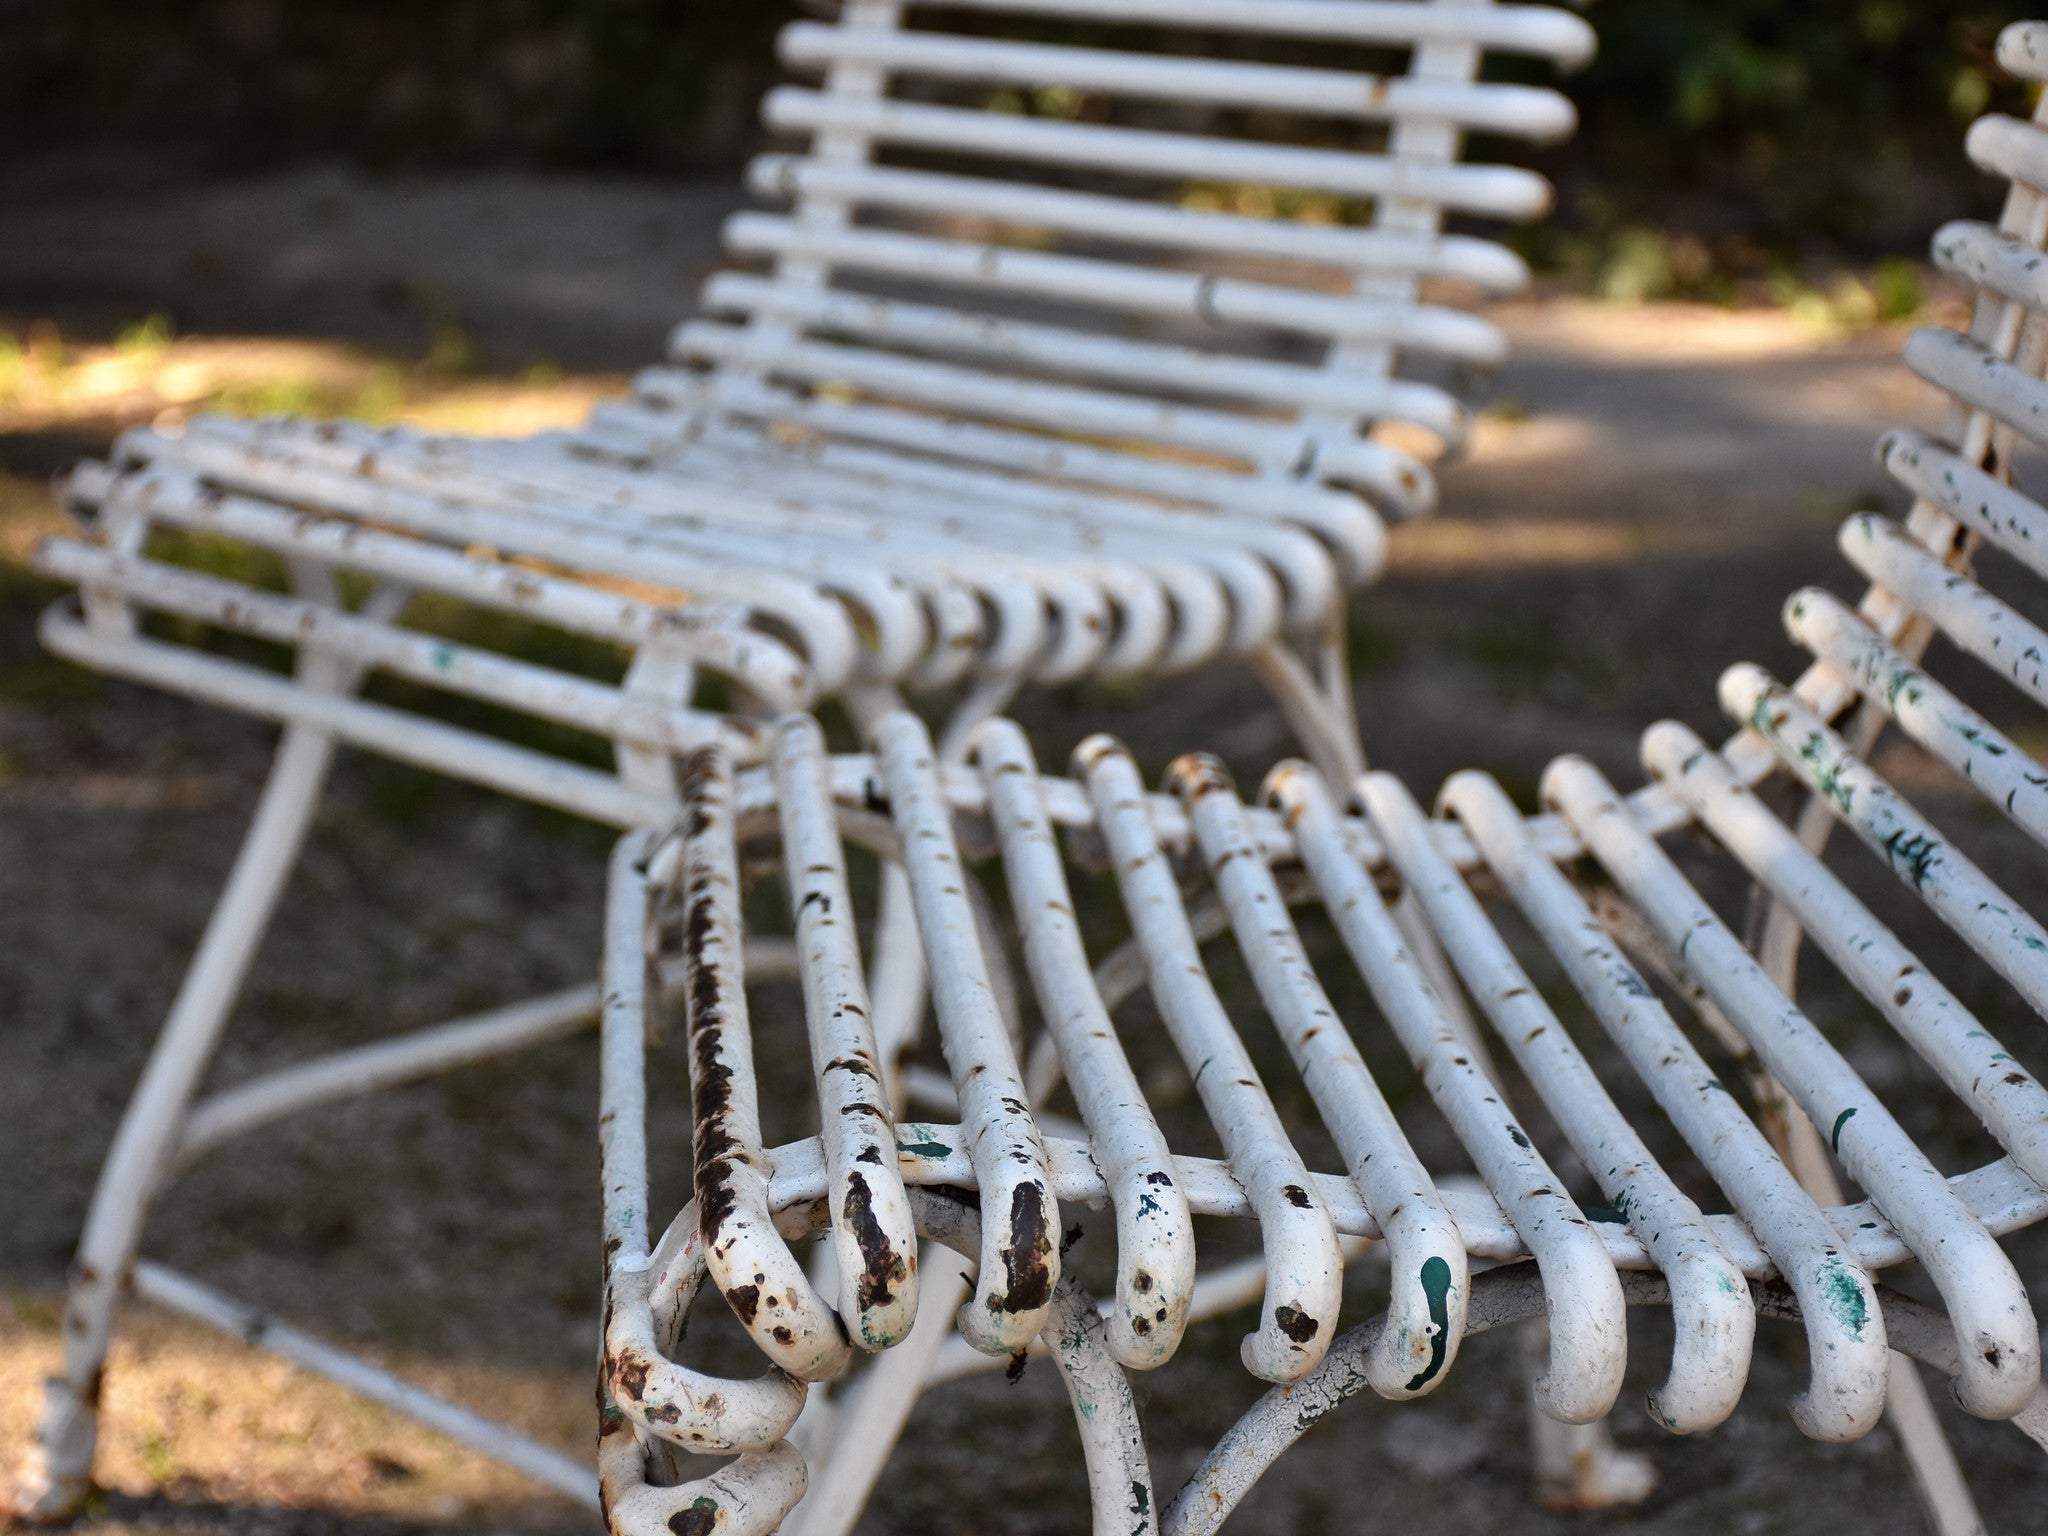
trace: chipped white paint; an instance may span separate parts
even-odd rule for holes
[[[1271,871],[1260,858],[1229,775],[1215,758],[1191,754],[1170,765],[1166,780],[1188,808],[1199,845],[1253,980],[1368,1208],[1380,1222],[1391,1265],[1390,1326],[1368,1367],[1377,1393],[1398,1400],[1436,1387],[1455,1360],[1469,1285],[1465,1251],[1449,1212],[1313,969]],[[1311,841],[1297,829],[1298,843],[1311,868],[1324,879],[1323,894],[1386,1016],[1412,1054],[1457,1044],[1417,969],[1401,949],[1383,908],[1375,925],[1346,911],[1358,894],[1352,885],[1333,892],[1340,863],[1355,871],[1347,851]],[[1433,1093],[1455,1072],[1446,1056],[1424,1069]],[[1369,931],[1367,954],[1359,953],[1359,930]],[[1359,882],[1377,906],[1368,878],[1357,871]],[[1283,793],[1283,804],[1292,819],[1300,816]]]
[[[1984,1026],[1864,904],[1763,805],[1689,729],[1672,721],[1655,726],[1643,739],[1644,766],[1682,793],[1703,822],[1759,882],[1788,904],[1833,963],[1918,1051],[2035,1181],[2048,1187],[2048,1093]]]
[[[1843,739],[1790,692],[1755,665],[1740,663],[1723,674],[1719,689],[1726,711],[1765,738],[1789,769],[1907,885],[2041,1013],[2048,1017],[2048,930],[1943,836],[1938,828],[1855,754]]]
[[[750,1015],[745,992],[730,764],[716,748],[705,748],[688,758],[682,787],[685,814],[675,890],[683,936],[683,981],[693,1122],[693,1175],[707,1268],[741,1323],[771,1360],[802,1380],[819,1380],[838,1374],[848,1361],[848,1341],[839,1317],[819,1296],[775,1225],[768,1203]]]
[[[1232,1172],[1257,1210],[1267,1264],[1267,1284],[1257,1327],[1241,1343],[1241,1356],[1251,1373],[1272,1381],[1294,1380],[1315,1366],[1329,1346],[1341,1294],[1342,1264],[1335,1226],[1207,974],[1174,878],[1147,816],[1138,771],[1120,742],[1097,735],[1075,750],[1077,776],[1087,787],[1135,936],[1143,950],[1151,994],[1221,1141]]]
[[[1164,1363],[1178,1348],[1196,1281],[1194,1236],[1185,1195],[1176,1181],[1170,1150],[1118,1040],[1114,1024],[1095,985],[1040,788],[1037,768],[1023,733],[1008,721],[991,721],[977,733],[973,750],[987,788],[991,820],[1001,841],[1003,864],[1026,961],[1043,1018],[1090,1136],[1116,1214],[1118,1275],[1105,1343],[1120,1364],[1144,1370]]]
[[[2048,842],[2048,770],[1997,728],[1865,625],[1845,604],[1819,588],[1809,588],[1793,594],[1783,609],[1789,635],[1850,679],[1859,694],[1881,707],[1910,737],[1961,774],[1990,802],[2038,842]]]
[[[1676,1326],[1671,1371],[1646,1402],[1651,1416],[1673,1432],[1689,1433],[1718,1424],[1733,1410],[1747,1377],[1755,1319],[1739,1269],[1697,1206],[1658,1163],[1622,1114],[1553,1010],[1526,974],[1467,886],[1437,851],[1420,810],[1389,784],[1374,797],[1375,821],[1387,839],[1392,859],[1418,897],[1468,987],[1616,1212],[1647,1248],[1670,1283]],[[1518,899],[1529,886],[1530,857],[1521,816],[1495,779],[1470,771],[1454,776],[1443,789],[1443,807],[1472,827],[1482,846],[1494,850],[1494,868]]]
[[[1044,1145],[1027,1107],[1025,1087],[994,992],[952,828],[950,809],[940,787],[931,739],[916,716],[901,711],[885,718],[876,732],[877,766],[898,837],[927,963],[939,1037],[972,1145],[976,1185],[992,1208],[982,1227],[977,1290],[958,1315],[962,1335],[989,1354],[1019,1350],[1042,1329],[1059,1274],[1060,1218],[1046,1165]]]
[[[917,1244],[912,1214],[896,1166],[894,1128],[854,925],[854,907],[830,799],[823,734],[809,717],[787,715],[775,728],[773,761],[782,826],[785,875],[795,921],[798,963],[818,1098],[820,1135],[832,1183],[830,1201],[839,1274],[840,1312],[860,1346],[873,1350],[895,1344],[907,1333],[915,1316]]]
[[[1944,1299],[1966,1347],[1957,1387],[1960,1402],[1984,1417],[2007,1417],[2025,1404],[2039,1382],[2039,1331],[2017,1273],[1997,1244],[1862,1080],[1805,1014],[1776,988],[1754,959],[1649,836],[1633,822],[1610,784],[1585,760],[1567,757],[1552,763],[1544,778],[1545,797],[1574,823],[1602,866],[1794,1098],[1843,1163],[1905,1234]]]
[[[676,355],[578,433],[498,445],[357,428],[196,421],[180,436],[140,432],[70,488],[97,537],[49,545],[43,565],[84,590],[44,624],[52,646],[90,663],[290,724],[279,773],[96,1199],[85,1250],[110,1266],[80,1280],[29,1497],[49,1514],[82,1496],[94,1425],[85,1391],[158,1166],[264,1119],[574,1028],[586,999],[469,1022],[192,1110],[191,1099],[339,740],[632,828],[695,813],[677,839],[628,838],[614,864],[602,1021],[607,1312],[599,1480],[614,1532],[769,1531],[804,1494],[795,1375],[715,1382],[670,1357],[702,1278],[713,1274],[769,1359],[824,1376],[850,1354],[788,1244],[830,1227],[848,1320],[869,1347],[912,1336],[914,1229],[979,1257],[969,1339],[1008,1352],[1044,1332],[1076,1407],[1097,1530],[1151,1530],[1151,1480],[1123,1363],[1156,1365],[1202,1305],[1188,1233],[1193,1215],[1258,1222],[1265,1275],[1208,1292],[1263,1296],[1245,1361],[1279,1388],[1226,1436],[1162,1526],[1209,1531],[1307,1424],[1423,1347],[1440,1379],[1462,1334],[1548,1312],[1552,1410],[1597,1413],[1620,1380],[1622,1304],[1673,1304],[1677,1344],[1651,1412],[1680,1431],[1719,1422],[1743,1386],[1755,1314],[1804,1320],[1814,1367],[1794,1417],[1828,1439],[1867,1430],[1884,1400],[1888,1343],[1951,1373],[1972,1411],[2043,1423],[2034,1318],[1994,1237],[2048,1216],[2044,1090],[1750,788],[1781,768],[1809,787],[2041,1012],[2048,1003],[2048,934],[1871,770],[1835,718],[1865,698],[2037,836],[2048,830],[2040,769],[1920,664],[1933,628],[2041,700],[2040,630],[1957,568],[1981,536],[2042,575],[2048,513],[2003,478],[2016,438],[2048,443],[2041,335],[2048,131],[1995,117],[1972,129],[1970,155],[2018,182],[1999,225],[1944,228],[1936,260],[1985,291],[1969,335],[1916,334],[1906,360],[1955,401],[1941,434],[1889,437],[1885,468],[1919,499],[1903,525],[1853,518],[1842,543],[1876,585],[1857,610],[1811,590],[1792,600],[1787,624],[1818,660],[1793,690],[1733,668],[1722,694],[1746,728],[1717,752],[1669,723],[1644,737],[1653,783],[1626,799],[1572,758],[1545,777],[1554,813],[1527,819],[1483,776],[1454,778],[1435,823],[1390,779],[1361,782],[1366,817],[1345,817],[1305,768],[1272,780],[1282,813],[1244,806],[1211,764],[1184,759],[1166,797],[1144,794],[1127,752],[1098,737],[1070,782],[1041,777],[1014,726],[985,726],[972,768],[947,766],[912,716],[881,718],[876,757],[827,760],[817,728],[692,712],[698,679],[718,675],[747,710],[774,711],[849,690],[867,724],[904,688],[962,688],[948,756],[1021,685],[1248,659],[1327,771],[1358,766],[1335,616],[1383,557],[1382,519],[1430,505],[1427,468],[1362,429],[1399,419],[1455,445],[1466,415],[1450,394],[1396,376],[1402,357],[1497,358],[1491,327],[1418,298],[1424,275],[1510,290],[1526,273],[1498,246],[1439,232],[1444,211],[1529,212],[1547,192],[1528,172],[1456,163],[1461,128],[1554,136],[1571,118],[1553,92],[1481,82],[1483,49],[1582,58],[1585,24],[1544,7],[1344,0],[958,0],[961,9],[1417,45],[1405,78],[1007,41],[916,26],[916,5],[854,0],[836,27],[799,22],[783,46],[825,84],[771,95],[769,118],[815,136],[749,173],[793,212],[737,219],[731,239],[772,271],[716,279]],[[1715,837],[1978,1115],[2011,1156],[1945,1180],[1651,840],[1690,821]],[[1827,1211],[1802,1190],[1557,867],[1579,857],[1630,901],[1679,980],[1750,1043],[1872,1197]],[[780,832],[822,1135],[762,1148],[738,955],[738,837]],[[1227,1154],[1224,1162],[1173,1154],[1131,1074],[1077,924],[1055,828],[1106,844],[1142,970]],[[898,78],[1031,85],[1388,121],[1382,155],[977,112],[887,95]],[[841,842],[898,861],[918,923],[884,932],[891,975],[928,967],[963,1126],[895,1123],[882,1091],[902,1029],[875,1038]],[[669,890],[685,901],[704,1188],[649,1249],[641,1042]],[[1021,166],[1105,166],[1160,177],[1267,177],[1379,198],[1372,227],[1315,229],[1031,182],[873,164],[876,147],[939,143]],[[1366,1072],[1286,909],[1313,887],[1391,1031],[1482,1172],[1483,1189],[1432,1180]],[[1705,1217],[1645,1150],[1479,903],[1504,888],[1736,1212]],[[1074,1084],[1085,1140],[1043,1135],[1010,1041],[961,843],[1002,863],[1056,1064]],[[1204,969],[1199,938],[1231,931],[1352,1172],[1308,1172]],[[1479,1067],[1412,946],[1439,944],[1623,1222],[1585,1221]],[[617,771],[591,770],[351,696],[372,669],[590,732],[615,743]],[[418,591],[614,644],[633,659],[617,688],[405,626]],[[296,582],[286,597],[147,556],[151,527],[201,530],[283,558]],[[1100,1312],[1059,1264],[1062,1213],[1113,1205],[1118,1292]],[[152,611],[295,646],[290,679],[142,632]],[[1336,1341],[1344,1239],[1385,1243],[1392,1306]],[[1871,1272],[1912,1260],[1934,1279],[1947,1313],[1877,1299]],[[341,1378],[491,1449],[493,1433],[377,1377]],[[1318,366],[1251,359],[1235,338],[1271,327],[1328,347]],[[956,238],[856,221],[866,211],[987,221]],[[673,1487],[668,1445],[740,1454],[727,1468]],[[2036,77],[2048,30],[2025,25],[2000,39],[2007,67]],[[137,1283],[224,1319],[242,1315],[143,1265]],[[1059,323],[974,310],[984,296],[1057,301]],[[1277,256],[1320,277],[1247,277],[1203,262]],[[919,281],[917,303],[861,292],[862,275]],[[586,1482],[503,1441],[505,1456],[566,1488]],[[1405,938],[1378,887],[1398,879],[1415,894]],[[1170,861],[1200,858],[1214,893],[1186,896]],[[1436,1260],[1448,1274],[1440,1324],[1417,1277]],[[893,1279],[862,1296],[863,1236]],[[338,603],[339,573],[378,584],[355,610]],[[877,1403],[879,1448],[908,1402]],[[1473,1281],[1465,1261],[1529,1259]]]

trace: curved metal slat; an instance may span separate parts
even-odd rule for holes
[[[1189,756],[1170,764],[1165,780],[1187,807],[1197,840],[1255,985],[1365,1201],[1381,1223],[1391,1271],[1390,1318],[1381,1349],[1368,1363],[1375,1390],[1389,1398],[1413,1397],[1438,1385],[1452,1364],[1462,1332],[1469,1277],[1463,1245],[1446,1207],[1315,973],[1271,871],[1260,858],[1228,774],[1214,757]],[[1347,942],[1364,941],[1370,960],[1353,949],[1375,995],[1412,1052],[1441,1043],[1447,1034],[1438,1008],[1389,933],[1390,919],[1363,911],[1344,929]],[[1457,1069],[1434,1059],[1426,1075],[1435,1093]],[[1525,1199],[1511,1203],[1518,1218],[1540,1176],[1520,1180]],[[1331,859],[1316,872],[1338,879]]]
[[[1370,119],[1415,117],[1540,141],[1569,135],[1577,120],[1569,100],[1553,90],[1514,85],[1377,76],[1354,71],[1278,66],[1238,60],[1182,58],[1093,47],[1057,46],[929,32],[864,30],[797,21],[778,35],[777,52],[785,64],[809,69],[848,62],[871,65],[895,75],[984,84],[1053,85],[1135,98]]]

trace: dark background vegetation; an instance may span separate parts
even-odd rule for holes
[[[730,170],[754,142],[753,102],[775,72],[771,38],[799,7],[785,0],[0,0],[0,138],[17,152],[100,151],[145,145],[224,172],[319,156],[385,169],[509,165],[670,173]],[[1569,83],[1585,125],[1571,145],[1541,157],[1563,190],[1561,212],[1531,253],[1550,268],[1610,286],[1711,298],[1776,271],[1851,261],[1917,245],[1929,221],[1965,195],[1952,171],[1958,129],[1986,107],[2026,110],[2026,90],[2000,78],[1991,49],[2000,26],[2025,12],[2024,0],[1592,0],[1584,7],[1602,36],[1600,59]]]

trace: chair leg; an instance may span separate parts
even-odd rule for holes
[[[931,1363],[953,1331],[954,1314],[971,1293],[969,1264],[938,1243],[927,1243],[920,1256],[920,1308],[910,1333],[900,1344],[876,1358],[846,1392],[830,1447],[807,1494],[790,1519],[790,1536],[845,1536],[858,1520],[924,1390]]]
[[[1346,683],[1318,675],[1307,660],[1285,640],[1272,640],[1250,654],[1252,668],[1273,699],[1308,758],[1331,783],[1348,785],[1365,772],[1367,765]]]
[[[102,1166],[69,1279],[63,1318],[63,1373],[48,1380],[41,1426],[4,1500],[21,1518],[54,1522],[77,1513],[89,1493],[101,1380],[115,1303],[128,1274],[141,1228],[173,1154],[186,1116],[303,843],[333,756],[333,737],[306,728],[288,728],[234,866]]]
[[[1900,1444],[1929,1529],[1937,1536],[1983,1536],[1984,1524],[1922,1378],[1910,1358],[1896,1351],[1890,1355],[1885,1414]],[[1795,1112],[1786,1124],[1788,1147],[1781,1149],[1801,1186],[1825,1205],[1842,1205],[1846,1197],[1816,1126]],[[1784,903],[1769,900],[1761,909],[1756,952],[1771,979],[1788,996],[1796,996],[1797,963],[1804,936],[1798,920]],[[1824,802],[1815,795],[1803,805],[1797,825],[1802,844],[1817,854],[1826,846],[1835,823]],[[1868,712],[1853,725],[1858,752],[1867,752],[1874,746],[1883,722],[1874,712]]]
[[[1608,1418],[1585,1424],[1566,1424],[1545,1416],[1531,1391],[1527,1394],[1534,1498],[1541,1507],[1558,1512],[1588,1512],[1635,1505],[1650,1495],[1659,1478],[1654,1464],[1647,1456],[1621,1449],[1613,1440]],[[1542,1373],[1548,1360],[1549,1330],[1540,1318],[1519,1328],[1526,1376],[1531,1383]]]

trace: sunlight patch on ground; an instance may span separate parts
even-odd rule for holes
[[[100,1486],[139,1497],[163,1494],[176,1501],[330,1509],[416,1520],[562,1524],[575,1516],[561,1497],[437,1435],[279,1360],[148,1308],[130,1305],[122,1315],[106,1373],[102,1438],[95,1476]],[[393,1362],[408,1378],[513,1424],[576,1457],[588,1455],[591,1437],[587,1388],[571,1380],[499,1369],[406,1360]],[[60,1363],[54,1298],[0,1297],[0,1445],[18,1446],[31,1434],[43,1381]]]
[[[0,437],[63,433],[89,438],[152,422],[171,429],[198,412],[355,418],[375,423],[401,423],[439,432],[520,436],[579,425],[599,401],[624,393],[624,375],[569,375],[541,367],[513,376],[472,373],[458,367],[459,339],[414,365],[338,343],[267,337],[173,337],[146,321],[109,346],[71,344],[46,325],[33,328],[27,341],[0,331]],[[24,565],[36,540],[69,528],[45,481],[0,470],[0,562]]]
[[[513,377],[469,372],[463,339],[452,336],[416,365],[337,343],[266,337],[172,337],[144,322],[112,345],[74,345],[42,326],[25,341],[0,333],[0,433],[27,433],[88,426],[123,426],[211,410],[240,415],[348,416],[375,422],[404,422],[440,430],[518,434],[578,424],[598,400],[622,392],[626,380],[619,376],[567,375],[541,367]]]
[[[1398,525],[1389,534],[1388,571],[1406,575],[1424,575],[1473,570],[1618,564],[1679,549],[1685,541],[1679,530],[1626,523],[1535,519],[1464,519],[1440,516]]]
[[[1733,307],[1670,301],[1628,306],[1581,297],[1549,296],[1497,304],[1487,312],[1508,334],[1516,352],[1535,346],[1585,358],[1641,364],[1647,360],[1677,366],[1769,360],[1846,349],[1895,357],[1909,324],[1876,324],[1851,333],[1822,331],[1789,308]],[[1953,325],[1954,317],[1944,304],[1914,318],[1920,324]]]
[[[19,565],[25,562],[35,542],[44,536],[62,531],[69,525],[59,511],[47,485],[40,481],[0,472],[0,561]]]

